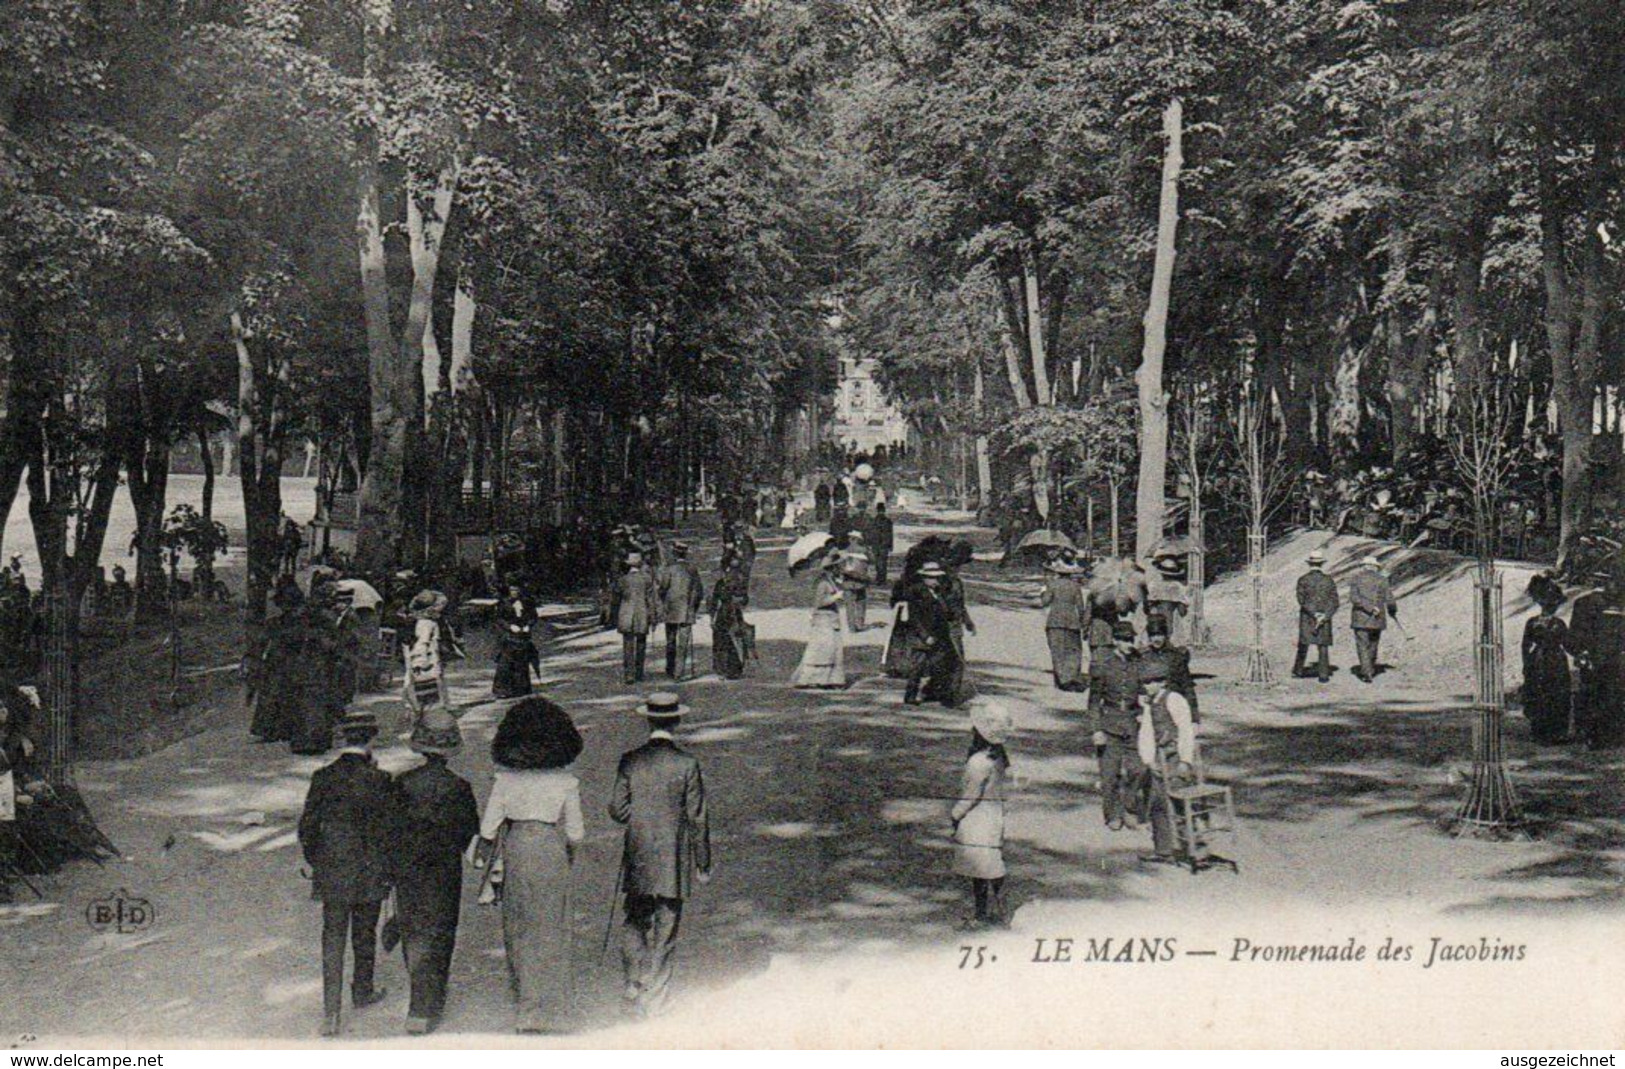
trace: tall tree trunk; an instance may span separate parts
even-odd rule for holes
[[[979,504],[982,509],[987,509],[992,504],[992,471],[988,437],[984,430],[985,408],[985,378],[979,356],[975,362],[974,402],[978,431],[975,438],[975,450]]]
[[[149,619],[161,617],[167,610],[168,600],[165,594],[165,557],[162,540],[170,451],[166,442],[149,441],[133,450],[125,465],[129,490],[136,521],[135,544],[137,559],[136,588],[136,615]]]
[[[397,366],[397,354],[393,344],[389,290],[381,216],[377,158],[364,154],[358,170],[358,204],[357,227],[363,310],[367,337],[371,418],[368,457],[360,491],[357,539],[357,562],[363,570],[381,574],[393,570],[402,550],[402,486],[411,409],[409,393]],[[246,438],[243,443],[246,492],[248,466]]]
[[[1167,470],[1167,397],[1163,387],[1163,362],[1166,346],[1166,331],[1175,258],[1178,215],[1178,184],[1182,163],[1182,106],[1178,97],[1169,102],[1162,118],[1167,142],[1161,177],[1158,229],[1150,297],[1144,319],[1144,341],[1141,364],[1136,375],[1139,400],[1139,469],[1136,498],[1136,559],[1147,560],[1164,533]]]
[[[1467,226],[1455,242],[1453,316],[1455,392],[1457,397],[1475,397],[1483,386],[1486,374],[1482,304],[1482,277],[1487,241],[1484,222],[1475,218]]]
[[[268,598],[277,573],[280,555],[279,524],[282,515],[281,478],[283,439],[282,394],[287,385],[288,365],[273,353],[262,362],[257,362],[240,315],[234,312],[229,319],[238,365],[238,435],[241,470],[240,484],[244,502],[247,558],[246,597],[247,628],[245,657],[252,658],[258,654]]]
[[[196,432],[200,451],[200,461],[203,471],[201,514],[205,522],[212,521],[214,498],[216,486],[216,466],[209,434],[205,428],[200,427]]]
[[[1564,233],[1566,216],[1556,187],[1554,149],[1549,143],[1543,146],[1538,172],[1541,203],[1541,268],[1546,291],[1546,324],[1552,367],[1553,393],[1558,405],[1563,447],[1558,564],[1566,567],[1577,539],[1590,519],[1590,458],[1600,350],[1600,330],[1605,301],[1603,290],[1604,249],[1593,219],[1588,218],[1582,229],[1578,287],[1571,276]],[[1593,179],[1591,208],[1605,204],[1600,165]]]

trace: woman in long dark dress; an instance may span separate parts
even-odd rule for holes
[[[747,653],[747,626],[743,612],[748,604],[748,584],[739,561],[734,558],[725,558],[722,572],[714,586],[710,611],[713,625],[713,669],[725,679],[739,679],[744,675]]]
[[[582,750],[582,740],[567,712],[547,699],[533,696],[516,703],[503,718],[492,744],[493,761],[499,766],[480,826],[487,853],[500,859],[503,936],[516,1003],[517,1032],[558,1032],[567,1027],[574,990],[570,951],[570,881],[575,848],[585,836],[578,780],[567,769]]]
[[[1540,606],[1540,613],[1527,621],[1522,639],[1523,701],[1524,714],[1530,723],[1532,739],[1541,744],[1560,743],[1568,737],[1571,711],[1571,675],[1567,652],[1568,627],[1555,613],[1566,597],[1558,584],[1548,576],[1538,575],[1530,583],[1529,594]]]
[[[429,709],[413,731],[409,746],[426,758],[424,764],[397,775],[404,802],[400,863],[394,879],[404,955],[410,978],[410,1001],[407,1032],[422,1035],[433,1030],[442,1016],[459,919],[463,877],[463,852],[480,830],[480,816],[471,785],[448,768],[448,756],[462,746],[457,721],[445,710]]]
[[[499,616],[500,631],[492,689],[493,695],[498,698],[522,697],[531,693],[531,672],[540,665],[532,634],[536,618],[534,609],[516,585],[510,585],[500,607]]]

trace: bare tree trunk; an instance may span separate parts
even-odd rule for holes
[[[981,508],[986,509],[992,502],[992,472],[988,436],[980,432],[985,416],[985,382],[984,373],[979,357],[975,365],[974,390],[974,402],[979,431],[975,438],[975,447],[978,495]]]
[[[282,512],[281,479],[283,437],[281,392],[285,389],[288,372],[286,362],[271,355],[263,368],[257,366],[240,314],[233,313],[229,322],[238,362],[238,434],[247,541],[246,613],[247,621],[245,660],[257,656],[267,600],[279,566],[280,548],[278,527]]]
[[[212,446],[208,431],[200,426],[196,432],[199,444],[200,460],[203,470],[202,500],[201,515],[205,522],[212,521],[214,498],[216,486],[216,466],[212,451]]]
[[[1182,106],[1178,97],[1168,103],[1162,121],[1167,142],[1161,181],[1158,230],[1150,297],[1144,319],[1142,362],[1136,375],[1139,399],[1139,472],[1136,490],[1136,559],[1147,560],[1163,535],[1167,473],[1167,398],[1163,388],[1163,360],[1166,347],[1166,331],[1175,258],[1178,215],[1178,184],[1182,163]]]

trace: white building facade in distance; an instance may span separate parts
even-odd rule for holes
[[[890,447],[907,443],[908,425],[900,408],[891,402],[874,376],[874,360],[842,357],[840,377],[836,393],[830,434],[832,438],[843,445],[849,445],[860,452],[868,452],[882,445]]]

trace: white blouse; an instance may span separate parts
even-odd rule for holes
[[[585,833],[578,779],[564,770],[500,770],[495,773],[493,788],[482,817],[480,835],[486,839],[494,839],[505,820],[536,821],[562,825],[567,839],[573,843],[582,841]]]

